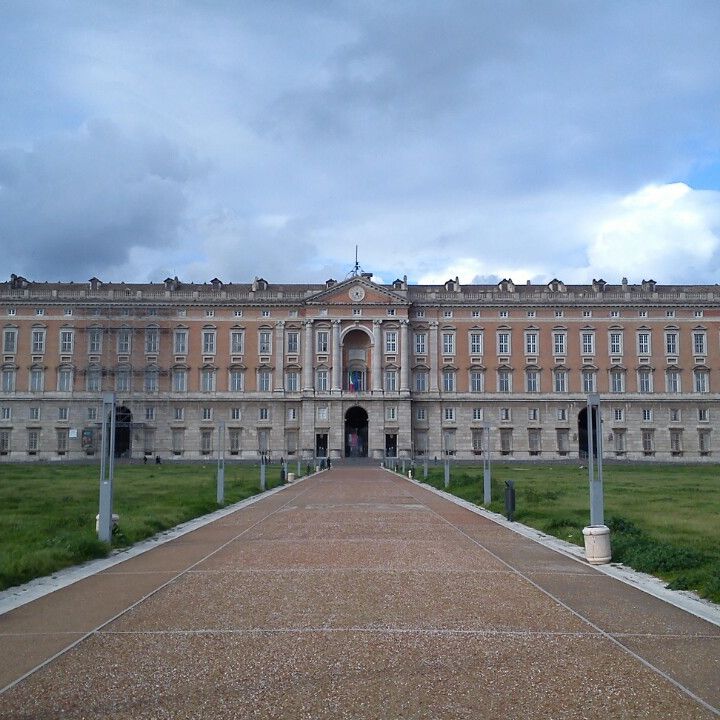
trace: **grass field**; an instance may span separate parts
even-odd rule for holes
[[[106,556],[112,548],[96,539],[95,522],[99,499],[99,469],[97,465],[1,464],[0,469],[0,590],[90,559]],[[113,547],[124,547],[190,519],[216,510],[216,465],[212,463],[179,465],[166,463],[162,465],[116,465],[114,479],[114,510],[121,518],[119,528],[113,538]],[[225,500],[229,505],[259,492],[259,466],[229,464],[225,465]],[[266,470],[269,488],[278,485],[280,478],[280,465],[269,465]]]
[[[706,465],[605,464],[604,471],[605,521],[611,530],[613,560],[662,578],[674,589],[691,589],[716,602],[720,602],[720,466]],[[582,528],[589,524],[589,486],[587,470],[571,465],[498,464],[493,465],[492,502],[489,509],[504,513],[504,480],[514,480],[516,491],[515,520],[578,545],[583,545]],[[483,504],[482,466],[452,466],[450,492],[476,504]],[[428,482],[439,489],[444,487],[443,466],[430,467]],[[416,475],[422,481],[422,467]]]

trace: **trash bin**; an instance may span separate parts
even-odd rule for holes
[[[586,555],[587,561],[591,564],[605,564],[611,561],[610,529],[604,525],[592,525],[584,528],[583,531]]]
[[[512,522],[515,509],[515,489],[513,480],[507,480],[505,483],[505,513],[508,520]]]

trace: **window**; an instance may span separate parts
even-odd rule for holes
[[[426,344],[427,334],[423,332],[422,333],[418,332],[419,333],[415,333],[415,353],[418,355],[426,355]]]
[[[45,352],[45,339],[46,333],[44,329],[42,330],[37,329],[32,331],[32,354],[41,354]]]
[[[7,308],[7,315],[10,316],[15,316],[16,314],[16,309],[14,308],[9,308],[11,307]]]
[[[17,343],[18,331],[14,328],[6,328],[3,333],[3,353],[14,354],[17,350]]]
[[[706,335],[704,331],[697,331],[693,333],[693,353],[696,355],[706,355]]]
[[[443,332],[442,335],[442,351],[444,355],[455,355],[455,332]]]
[[[498,370],[498,392],[505,393],[511,392],[511,372],[508,370]]]
[[[68,447],[68,440],[69,434],[68,429],[56,429],[57,450],[58,454],[66,454]]]
[[[88,354],[101,354],[102,350],[102,329],[98,328],[90,328],[88,332]]]
[[[709,430],[698,430],[698,443],[699,451],[701,456],[706,456],[710,454],[710,434]]]
[[[637,349],[639,355],[649,355],[651,352],[651,347],[650,332],[639,332],[637,335]]]
[[[241,447],[241,429],[237,428],[231,428],[229,431],[229,450],[231,455],[235,455],[239,454]]]
[[[151,406],[149,406],[145,408],[145,420],[148,421],[154,421],[155,419],[155,408]]]
[[[590,310],[583,310],[582,313],[582,317],[584,318],[588,318],[592,317],[592,311]]]
[[[620,316],[620,311],[618,310],[611,310],[610,313],[610,317],[613,318],[619,318]]]
[[[609,338],[610,354],[613,355],[622,355],[623,351],[623,334],[620,332],[610,332]]]
[[[102,369],[96,366],[92,366],[88,368],[86,376],[86,390],[89,392],[100,392],[102,389]]]
[[[187,315],[187,310],[184,308],[179,308],[177,311],[177,316],[180,317],[186,317]]]
[[[235,355],[244,353],[244,332],[241,330],[232,330],[230,333],[230,352]]]
[[[445,407],[444,410],[444,420],[448,422],[454,422],[456,418],[455,408],[451,407]]]
[[[625,375],[624,371],[620,370],[610,370],[610,392],[615,393],[623,393],[625,390]]]
[[[595,336],[594,332],[581,332],[581,351],[583,355],[594,355],[595,351]]]
[[[473,453],[478,455],[483,453],[484,446],[483,442],[484,438],[483,428],[473,428],[471,437],[472,447]]]
[[[297,421],[298,417],[298,412],[297,408],[293,407],[289,407],[291,408],[288,408],[287,417],[288,421]]]
[[[115,387],[117,392],[130,392],[131,388],[131,372],[129,368],[121,368],[116,370],[115,379],[116,380]]]
[[[130,329],[126,328],[122,328],[118,330],[117,339],[117,354],[129,354],[131,351],[131,337],[132,333]]]
[[[511,352],[511,337],[509,332],[498,332],[497,337],[497,351],[499,355],[509,355]]]
[[[452,318],[453,316],[453,311],[449,309],[445,309],[443,312],[443,317],[446,318]]]
[[[479,407],[474,407],[473,410],[473,421],[482,421],[483,419],[483,408]]]
[[[390,316],[395,316],[396,314],[396,310],[393,308],[388,308],[387,311],[387,315]]]
[[[709,410],[706,408],[698,408],[698,422],[709,422]]]
[[[483,351],[483,333],[479,332],[471,332],[470,335],[470,353],[473,355],[482,355]]]
[[[182,455],[184,450],[184,429],[180,428],[172,428],[172,451],[174,455]]]
[[[397,331],[385,331],[385,353],[392,354],[397,354]]]
[[[59,407],[58,410],[58,420],[61,421],[67,421],[69,417],[69,411],[68,407]]]
[[[530,318],[535,318],[536,316],[536,311],[534,310],[528,310],[527,313],[527,317]]]
[[[567,456],[569,452],[569,430],[561,428],[556,430],[556,438],[558,455],[563,456]]]
[[[188,338],[188,331],[184,329],[176,329],[174,332],[174,353],[182,355],[187,354]]]
[[[654,429],[641,429],[643,455],[654,455]]]
[[[269,411],[269,407],[261,407],[258,411],[258,420],[264,422],[270,420]]]
[[[316,335],[316,352],[319,354],[327,354],[329,350],[329,331],[318,331]]]
[[[582,376],[583,392],[588,393],[592,393],[596,392],[596,374],[594,370],[582,370]]]
[[[72,368],[60,368],[58,371],[58,379],[57,388],[59,392],[71,392],[73,389],[73,372]]]
[[[328,407],[322,406],[317,408],[316,412],[316,416],[318,421],[327,422],[329,418],[329,412]]]
[[[652,408],[643,408],[642,411],[642,420],[645,422],[652,422],[653,418],[653,413]]]
[[[295,370],[286,372],[286,384],[285,389],[289,392],[297,392],[299,389],[299,373]]]
[[[28,452],[34,454],[38,451],[39,446],[40,432],[39,430],[32,429],[28,431]]]
[[[258,351],[260,355],[266,355],[272,353],[272,332],[269,330],[261,330],[258,335]]]
[[[90,421],[96,421],[97,419],[97,408],[95,407],[88,407],[87,410],[87,420]]]
[[[678,355],[678,333],[674,331],[665,331],[665,351],[666,355]]]
[[[2,392],[8,393],[15,392],[15,383],[16,373],[15,369],[11,368],[4,368],[2,371]]]
[[[562,332],[553,332],[553,341],[554,355],[558,356],[562,356],[566,355],[566,333]]]
[[[271,316],[271,311],[267,309],[263,309],[261,312],[261,317],[267,318]]]
[[[173,392],[187,392],[187,370],[183,369],[174,369],[172,372],[172,388]]]
[[[213,309],[206,309],[205,312],[205,316],[208,317],[214,317],[215,315],[215,310]]]
[[[646,318],[648,317],[648,313],[647,310],[639,310],[638,312],[638,316],[642,318]]]
[[[30,392],[42,392],[44,388],[44,370],[41,368],[34,367],[30,369],[29,388]]]
[[[200,386],[201,392],[215,392],[215,383],[216,373],[214,368],[202,368],[200,375]]]
[[[508,318],[509,316],[509,311],[505,310],[500,310],[499,313],[499,317],[502,318]]]
[[[40,407],[30,407],[29,412],[29,418],[33,421],[37,421],[41,419]],[[10,420],[10,408],[3,408],[0,416],[4,420]]]
[[[240,369],[231,369],[229,372],[229,392],[242,392],[244,389],[244,372]]]
[[[233,407],[230,411],[230,419],[236,421],[242,420],[241,419],[241,408],[237,407]]]
[[[530,332],[525,332],[525,355],[536,355],[538,351],[538,333],[534,331]]]
[[[666,372],[666,391],[669,393],[676,394],[681,392],[681,374],[679,370],[675,369],[668,369]]]
[[[565,408],[557,408],[556,415],[556,417],[557,421],[562,422],[567,422],[567,409]]]
[[[666,317],[669,318],[674,318],[675,316],[675,310],[669,309],[670,310],[666,310]]]
[[[471,392],[484,392],[484,373],[478,370],[474,370],[470,372],[470,388]]]
[[[564,311],[560,309],[556,309],[554,312],[554,317],[556,318],[560,318],[564,317]]]
[[[616,429],[613,433],[615,455],[621,456],[625,454],[625,429]]]
[[[423,310],[416,310],[415,313],[415,317],[420,318],[424,318],[425,316],[425,311]]]
[[[397,371],[393,369],[387,369],[384,376],[385,378],[385,392],[397,392]]]
[[[528,432],[529,454],[533,456],[540,455],[541,449],[541,430],[538,428],[529,428]]]
[[[145,354],[155,354],[159,352],[159,328],[151,327],[153,328],[146,328],[145,333]]]
[[[144,381],[144,391],[147,393],[157,393],[159,389],[159,370],[156,368],[149,368],[145,370]]]
[[[456,388],[456,374],[454,370],[447,369],[443,371],[442,375],[443,381],[443,392],[455,392]]]
[[[622,408],[614,408],[613,411],[613,417],[614,421],[619,422],[624,422],[624,409]]]
[[[183,421],[184,419],[184,408],[182,407],[175,407],[174,410],[174,420],[177,421]]]
[[[669,416],[670,422],[681,422],[681,410],[677,408],[670,408],[669,412]]]
[[[386,420],[393,421],[397,421],[397,407],[393,406],[390,406],[385,408],[385,414]]]
[[[353,308],[352,311],[353,316],[361,316],[362,314],[362,309],[360,308]]]
[[[427,416],[426,409],[424,408],[418,408],[416,412],[416,419],[420,421],[425,421]]]
[[[213,439],[213,429],[202,429],[201,432],[201,454],[208,455],[212,453],[213,445],[212,441]]]
[[[507,422],[511,421],[511,412],[510,408],[505,407],[501,407],[499,413],[501,422]]]
[[[11,415],[11,407],[3,406],[0,410],[0,420],[6,421],[10,421],[12,416]]]
[[[512,455],[512,428],[500,428],[500,449],[501,455]]]
[[[478,310],[472,310],[471,313],[471,317],[474,318],[479,318],[480,316],[480,311]]]
[[[699,393],[705,393],[709,392],[708,373],[705,369],[696,369],[693,371],[694,383],[694,392]]]
[[[234,314],[235,317],[242,317],[243,315],[243,310],[241,309],[235,309],[233,314]]]
[[[648,393],[652,392],[652,372],[648,369],[640,369],[638,372],[638,391],[641,393]]]
[[[328,390],[328,369],[318,369],[316,377],[316,387],[318,391],[325,392]]]
[[[704,315],[704,311],[702,310],[695,310],[694,313],[694,317],[697,318],[702,318]]]
[[[42,316],[46,313],[45,312],[44,308],[36,308],[35,313],[38,316]]]
[[[533,422],[540,422],[540,413],[539,408],[528,408],[528,421]]]
[[[202,335],[202,353],[208,355],[215,354],[216,350],[216,334],[215,330],[203,330]]]
[[[212,408],[210,407],[203,407],[202,410],[201,414],[202,420],[207,421],[212,420],[213,415]]]
[[[428,386],[428,372],[424,370],[419,370],[414,372],[415,386],[415,392],[427,392]]]
[[[299,354],[299,332],[295,331],[288,331],[286,335],[286,348],[288,354]]]
[[[534,369],[527,369],[526,372],[526,392],[530,393],[534,393],[539,392],[539,371]]]
[[[271,391],[271,372],[268,368],[259,370],[257,375],[258,383],[258,391],[263,392],[267,392]]]

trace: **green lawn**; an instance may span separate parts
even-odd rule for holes
[[[96,539],[95,522],[99,499],[99,466],[86,464],[73,465],[39,464],[0,464],[0,590],[90,559],[106,556],[112,548]],[[114,511],[120,515],[120,524],[111,544],[115,547],[124,547],[190,519],[216,510],[216,467],[215,463],[186,465],[166,463],[161,465],[116,465],[114,479]],[[239,501],[259,492],[259,466],[225,464],[225,500],[227,504]],[[266,470],[269,488],[280,483],[280,465],[269,465]]]
[[[604,471],[605,522],[611,529],[613,560],[662,578],[674,589],[691,589],[716,602],[720,602],[720,467],[715,465],[605,464]],[[504,480],[515,480],[516,504],[515,520],[578,545],[583,545],[582,528],[589,524],[589,492],[588,471],[576,465],[547,465],[498,463],[493,465],[492,503],[488,509],[504,513]],[[452,466],[450,492],[476,504],[483,503],[482,466]],[[443,464],[430,467],[429,483],[438,488],[444,488]],[[415,476],[422,481],[423,471],[420,465]]]

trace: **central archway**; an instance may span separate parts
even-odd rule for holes
[[[345,413],[345,457],[368,457],[368,414],[364,409],[358,406],[353,406]]]
[[[131,457],[131,438],[132,416],[130,409],[125,406],[120,406],[116,408],[115,423],[115,432],[114,453],[116,458]]]

